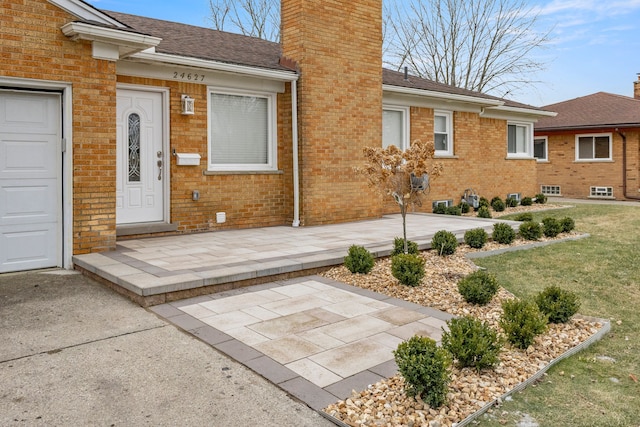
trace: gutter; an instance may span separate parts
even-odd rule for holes
[[[628,199],[636,200],[640,200],[640,196],[636,195],[631,196],[627,194],[627,142],[626,135],[617,128],[615,130],[621,137],[623,141],[623,158],[622,165],[623,171],[622,169],[623,183],[623,196]]]
[[[481,107],[493,107],[502,106],[505,102],[498,100],[487,99],[483,98],[465,95],[454,94],[422,89],[410,88],[385,84],[384,83],[382,90],[387,92],[424,97],[446,101],[454,101],[477,105]]]
[[[300,221],[299,217],[300,211],[299,176],[298,140],[298,122],[297,118],[298,114],[297,105],[297,81],[292,79],[291,84],[292,119],[292,145],[293,167],[293,185],[294,207],[294,217],[292,225],[294,227],[300,227]]]

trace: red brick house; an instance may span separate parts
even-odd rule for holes
[[[539,191],[549,196],[561,196],[575,198],[618,199],[640,199],[640,99],[602,92],[601,92],[542,107],[558,113],[556,117],[545,117],[536,123],[534,149],[535,155],[538,160],[538,181]]]
[[[80,0],[4,0],[0,9],[0,272],[57,266],[72,267],[72,255],[115,249],[116,240],[133,236],[212,231],[220,229],[280,225],[316,225],[378,217],[390,209],[353,172],[365,146],[391,144],[406,146],[415,138],[435,140],[446,172],[433,186],[429,200],[458,202],[464,190],[470,187],[488,198],[515,193],[532,196],[538,190],[533,152],[533,122],[551,114],[540,109],[382,69],[381,51],[382,5],[380,0],[341,2],[341,9],[319,0],[285,0],[282,4],[282,44],[277,44],[244,36],[98,9]]]

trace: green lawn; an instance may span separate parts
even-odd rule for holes
[[[579,204],[573,208],[534,213],[534,220],[539,221],[548,216],[560,219],[569,215],[576,221],[576,231],[589,233],[591,237],[575,241],[554,244],[538,249],[514,252],[498,256],[475,260],[477,264],[496,274],[502,285],[519,297],[531,296],[552,284],[574,291],[579,295],[581,303],[580,314],[610,319],[612,326],[610,333],[586,350],[553,366],[538,384],[513,395],[513,399],[480,418],[479,426],[516,426],[526,413],[541,426],[608,426],[640,427],[640,383],[633,378],[640,380],[640,206],[587,205]]]

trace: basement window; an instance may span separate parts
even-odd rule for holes
[[[560,196],[561,194],[561,187],[558,185],[541,185],[541,190],[542,194],[549,196]]]
[[[591,186],[590,189],[590,197],[611,198],[613,198],[613,188],[611,187],[599,186]]]

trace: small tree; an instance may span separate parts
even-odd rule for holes
[[[386,148],[378,147],[365,147],[364,152],[366,167],[356,169],[368,178],[369,185],[385,196],[392,196],[400,208],[403,225],[404,253],[408,253],[406,227],[406,215],[410,208],[421,205],[421,197],[429,192],[431,182],[442,174],[443,167],[441,163],[433,161],[434,155],[434,142],[424,142],[420,140],[415,140],[408,149],[403,151],[393,144]]]

